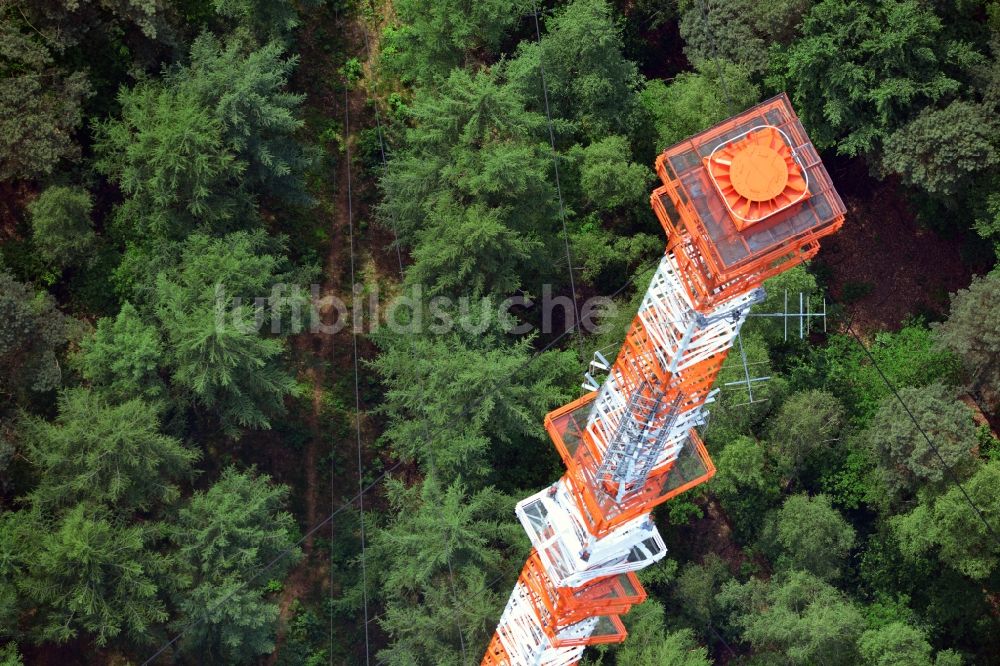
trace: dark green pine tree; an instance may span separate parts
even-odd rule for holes
[[[295,202],[306,202],[301,177],[309,159],[291,136],[302,124],[295,114],[302,97],[288,92],[285,86],[296,59],[285,59],[280,45],[272,42],[256,50],[236,36],[223,43],[206,33],[192,43],[190,64],[168,70],[161,80],[146,81],[118,93],[122,116],[96,125],[98,168],[118,184],[128,197],[118,212],[118,224],[127,240],[148,244],[147,235],[179,239],[196,228],[219,231],[241,227],[255,216],[250,205],[254,196],[267,196]]]
[[[175,629],[188,628],[179,644],[182,652],[208,663],[240,664],[254,662],[259,656],[273,652],[278,606],[266,589],[268,581],[282,579],[301,554],[295,545],[296,526],[293,517],[285,511],[289,490],[286,486],[274,485],[268,477],[228,467],[208,490],[196,492],[180,509],[176,519],[169,528],[170,538],[176,549],[172,562],[171,582],[173,599],[178,611],[174,618]]]
[[[176,439],[159,432],[160,422],[156,408],[137,396],[115,405],[89,389],[75,388],[63,392],[59,400],[59,412],[54,422],[32,417],[24,419],[18,429],[27,457],[37,470],[38,484],[27,496],[32,508],[47,514],[58,514],[81,502],[107,507],[114,516],[130,516],[137,512],[153,512],[175,501],[179,495],[178,482],[190,476],[192,463],[200,456]]]
[[[401,24],[386,31],[386,40],[381,57],[391,71],[405,81],[421,84],[430,84],[439,79],[447,78],[449,72],[473,59],[472,54],[480,56],[487,52],[495,51],[508,31],[516,26],[530,6],[528,0],[436,0],[430,3],[419,0],[400,0],[392,6]]]
[[[433,474],[418,485],[407,489],[397,481],[390,481],[388,494],[394,518],[374,532],[368,559],[379,568],[379,593],[386,605],[379,623],[390,636],[391,645],[378,653],[379,661],[392,666],[454,666],[480,658],[506,599],[506,586],[491,585],[498,574],[508,569],[511,581],[526,549],[520,528],[508,519],[512,501],[490,489],[469,494],[458,480],[446,486]],[[511,554],[510,545],[522,546]]]
[[[644,82],[635,63],[624,58],[621,29],[612,6],[605,0],[574,0],[556,11],[544,24],[545,31],[540,45],[533,39],[521,41],[515,58],[509,61],[505,69],[511,85],[531,102],[531,109],[544,112],[544,99],[539,66],[544,65],[551,114],[555,118],[572,121],[582,136],[594,141],[613,133],[634,137],[641,120],[638,94]],[[569,128],[564,125],[557,129],[564,136]]]
[[[438,333],[434,328],[443,324],[442,319],[432,319],[429,311],[419,309],[427,335],[390,325],[379,331],[374,337],[382,352],[372,364],[387,386],[383,409],[391,421],[383,436],[398,456],[417,461],[425,471],[437,470],[444,478],[465,477],[470,483],[481,482],[490,472],[496,450],[514,439],[542,439],[540,424],[545,411],[571,399],[565,388],[576,364],[574,352],[548,351],[527,365],[531,352],[530,339],[510,342],[497,332],[496,322],[475,332],[462,330],[466,324],[481,325],[481,319],[469,318],[464,325],[457,311],[443,312],[452,319],[454,330]],[[489,304],[481,312],[490,314]]]
[[[955,389],[939,384],[931,384],[924,387],[898,389],[903,405],[894,395],[884,398],[864,437],[878,465],[873,481],[878,484],[883,495],[881,503],[887,507],[911,500],[918,493],[939,493],[950,485],[952,480],[946,469],[962,480],[972,474],[976,466],[973,451],[977,444],[977,434],[970,409],[957,399]]]
[[[298,390],[293,373],[282,363],[285,341],[269,333],[274,330],[285,335],[293,331],[296,310],[305,322],[305,291],[293,292],[291,286],[308,283],[308,271],[293,271],[283,255],[283,244],[261,232],[239,232],[217,239],[195,234],[183,244],[179,265],[157,277],[151,308],[167,346],[166,362],[174,389],[186,392],[190,399],[215,411],[228,435],[236,436],[242,428],[270,428],[270,417],[284,411],[284,398]],[[287,283],[290,291],[272,295],[274,286]],[[258,297],[267,303],[259,308],[253,303]]]
[[[550,181],[551,155],[539,141],[544,131],[544,116],[525,110],[523,98],[510,89],[499,84],[494,74],[455,70],[437,91],[420,90],[409,111],[413,124],[406,132],[405,146],[395,154],[381,183],[385,197],[378,211],[383,224],[397,232],[402,242],[412,246],[414,261],[408,272],[410,284],[422,284],[432,293],[453,296],[479,296],[494,293],[507,294],[551,269],[546,257],[554,255],[558,237],[551,233],[559,217],[555,190]]]

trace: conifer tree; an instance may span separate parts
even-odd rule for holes
[[[545,31],[540,45],[534,40],[525,40],[520,44],[515,58],[508,62],[506,72],[511,84],[531,103],[531,109],[544,112],[545,105],[539,66],[544,66],[550,112],[556,118],[573,121],[581,135],[595,141],[611,133],[633,136],[640,123],[638,93],[643,82],[635,63],[624,58],[621,30],[610,4],[604,0],[574,0],[557,11],[545,21]]]
[[[268,580],[281,580],[301,554],[295,544],[295,523],[291,515],[285,511],[289,490],[286,486],[274,485],[269,477],[228,467],[208,490],[196,492],[180,510],[168,533],[176,548],[172,572],[173,595],[179,614],[174,617],[176,629],[187,628],[180,646],[184,652],[210,662],[239,664],[248,663],[274,649],[275,624],[279,611],[277,603],[266,592]]]
[[[28,418],[19,428],[29,458],[38,471],[39,483],[27,496],[34,509],[48,513],[58,513],[82,502],[107,507],[115,516],[130,516],[135,512],[151,512],[176,500],[179,493],[177,482],[190,474],[191,465],[199,456],[176,439],[159,433],[159,419],[156,408],[139,398],[133,398],[120,404],[112,404],[88,389],[76,388],[63,392],[59,400],[59,415],[51,422],[38,418]]]
[[[429,3],[418,0],[400,0],[393,5],[401,24],[386,31],[387,44],[382,53],[382,60],[405,81],[427,84],[447,77],[450,71],[464,64],[474,52],[495,51],[508,30],[514,27],[529,6],[528,0],[438,0]]]
[[[117,316],[100,319],[93,335],[81,341],[81,352],[76,359],[82,374],[92,385],[94,390],[114,400],[123,400],[138,396],[153,401],[165,398],[166,388],[157,370],[163,362],[165,351],[160,333],[152,323],[147,322],[132,304],[126,300]]]
[[[155,525],[148,523],[129,524],[115,519],[104,510],[81,502],[60,516],[53,518],[31,515],[34,524],[31,529],[42,535],[32,540],[38,545],[32,551],[23,553],[25,574],[17,586],[38,611],[37,627],[40,639],[65,642],[84,632],[91,634],[98,645],[104,645],[122,633],[139,642],[150,642],[150,628],[168,618],[165,608],[158,596],[157,573],[163,570],[164,558],[151,547],[157,531]]]
[[[509,500],[489,489],[469,494],[458,480],[446,485],[435,475],[429,475],[420,485],[408,488],[396,481],[390,482],[389,497],[395,518],[373,534],[369,560],[387,568],[381,579],[381,594],[387,604],[380,623],[392,640],[391,646],[379,653],[380,660],[393,666],[414,665],[426,666],[441,665],[457,666],[484,649],[504,601],[503,594],[488,585],[505,566],[504,552],[513,543],[519,543],[520,529],[505,518],[511,508]]]
[[[306,315],[303,306],[304,292],[292,293],[291,287],[302,282],[305,273],[292,271],[284,256],[281,242],[268,238],[261,230],[253,233],[239,232],[217,239],[197,234],[188,238],[183,247],[179,266],[157,277],[152,308],[168,348],[167,361],[174,387],[187,392],[192,400],[215,410],[226,433],[235,437],[242,428],[270,428],[270,416],[284,411],[283,399],[297,390],[294,377],[281,361],[285,346],[281,339],[268,335],[269,331],[292,333],[294,312]],[[275,285],[288,284],[289,291],[271,294]],[[257,297],[270,305],[255,306]]]
[[[145,234],[178,239],[198,228],[221,231],[237,228],[252,218],[251,199],[261,194],[295,202],[306,202],[302,188],[302,172],[309,161],[292,136],[303,124],[296,114],[301,97],[285,90],[295,59],[284,59],[281,45],[272,42],[256,50],[236,36],[223,43],[210,34],[203,34],[192,43],[190,65],[167,70],[161,80],[140,82],[134,88],[120,90],[121,117],[97,125],[98,168],[121,186],[128,198],[119,211],[117,220],[129,239],[140,240]]]
[[[867,442],[879,464],[877,475],[887,494],[886,501],[893,503],[910,498],[917,492],[939,492],[952,482],[948,470],[962,480],[975,470],[973,450],[977,442],[976,430],[970,409],[956,399],[954,390],[939,384],[932,384],[925,387],[899,389],[899,395],[906,407],[894,396],[885,397],[866,434]]]
[[[455,70],[437,91],[419,92],[409,112],[414,125],[406,131],[405,145],[392,159],[381,183],[385,197],[379,208],[379,219],[413,249],[414,264],[408,272],[410,284],[423,284],[436,293],[452,296],[477,296],[511,293],[530,279],[549,270],[546,249],[554,247],[559,238],[549,233],[558,217],[556,193],[549,179],[552,165],[551,155],[538,140],[544,130],[544,117],[524,110],[524,99],[510,88],[500,85],[493,74]]]
[[[383,435],[397,455],[417,461],[426,470],[436,469],[445,478],[463,477],[471,482],[483,479],[488,472],[491,449],[516,437],[541,438],[540,423],[545,410],[569,400],[563,386],[573,364],[574,353],[549,351],[526,366],[530,353],[530,340],[508,342],[497,331],[495,324],[478,332],[463,332],[457,313],[453,312],[455,331],[425,334],[387,328],[375,335],[382,352],[372,364],[387,386],[384,410],[391,422]],[[491,308],[488,304],[483,310],[488,315]],[[476,325],[476,318],[464,320]],[[424,321],[429,327],[436,322]]]

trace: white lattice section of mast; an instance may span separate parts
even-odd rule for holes
[[[566,475],[553,486],[519,502],[515,510],[555,587],[578,587],[599,578],[642,569],[664,558],[666,546],[648,513],[628,521],[597,540],[587,531],[580,507],[573,497]],[[617,474],[616,480],[633,487],[652,473],[675,461],[688,440],[689,430],[704,423],[708,406],[717,392],[706,387],[696,394],[681,394],[674,400],[656,401],[636,418],[636,392],[643,387],[625,385],[624,375],[613,367],[595,399],[586,426],[604,461],[614,460],[608,466],[628,470]],[[649,369],[645,376],[668,375],[678,381],[701,362],[726,352],[733,344],[752,306],[763,299],[763,290],[757,289],[737,296],[706,313],[697,312],[680,280],[673,255],[666,253],[640,306],[638,317],[652,342],[652,350],[635,360]],[[499,625],[499,637],[512,661],[511,666],[567,666],[578,661],[584,647],[554,647],[541,626],[524,585],[519,583],[510,597]],[[564,629],[583,639],[597,626],[598,617]],[[665,394],[674,384],[659,388]],[[632,421],[622,421],[628,413]],[[660,372],[651,371],[653,363]]]
[[[754,290],[723,303],[706,315],[695,310],[677,275],[672,255],[668,253],[660,263],[638,313],[655,348],[644,361],[658,364],[661,371],[682,378],[684,372],[731,347],[752,306],[763,299],[763,290]],[[614,440],[622,425],[623,415],[629,412],[629,401],[640,387],[627,385],[623,375],[613,370],[601,387],[589,417],[587,427],[604,460],[615,455],[609,448],[629,446],[624,442]],[[646,470],[647,474],[674,461],[682,449],[689,430],[704,423],[705,415],[704,407],[713,401],[715,393],[706,389],[703,393],[683,396],[684,402],[672,408],[678,411],[669,424],[669,431],[662,436],[652,465]]]

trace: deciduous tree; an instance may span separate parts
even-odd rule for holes
[[[630,147],[625,137],[612,135],[589,144],[581,150],[580,179],[580,187],[584,198],[596,211],[606,211],[625,206],[634,207],[646,203],[650,181],[654,175],[648,168],[631,160]]]
[[[733,581],[721,593],[721,602],[732,610],[732,621],[741,629],[744,640],[750,643],[758,653],[778,658],[789,664],[802,665],[821,663],[833,666],[852,666],[858,663],[857,640],[865,628],[865,622],[858,608],[838,590],[811,574],[804,572],[791,572],[765,581],[754,578],[743,585]]]
[[[821,495],[810,497],[804,494],[790,496],[779,510],[770,516],[762,533],[761,540],[763,548],[772,558],[777,569],[785,571],[806,571],[824,580],[834,580],[840,576],[849,553],[855,542],[855,531],[837,510],[833,508],[828,497]]]
[[[977,443],[976,430],[970,410],[955,398],[955,390],[937,383],[923,387],[898,389],[903,404],[894,395],[885,397],[867,432],[867,440],[879,462],[878,476],[883,480],[890,498],[905,498],[920,489],[930,488],[938,491],[951,481],[945,469],[949,468],[960,478],[965,478],[975,469],[973,450]]]
[[[881,164],[884,169],[900,175],[904,182],[920,187],[930,193],[947,196],[955,194],[976,173],[985,172],[1000,163],[1000,153],[996,144],[997,128],[993,116],[985,106],[957,99],[942,109],[927,107],[911,121],[893,133],[886,142]]]
[[[815,455],[834,448],[844,423],[844,410],[839,400],[832,394],[818,390],[808,390],[791,395],[782,405],[780,410],[769,423],[769,442],[775,457],[783,472],[793,477],[797,476]]]
[[[859,640],[859,647],[863,661],[866,666],[932,666],[931,647],[922,631],[912,626],[899,622],[895,622],[882,627],[864,632]]]
[[[788,390],[787,382],[772,369],[770,350],[763,336],[755,332],[744,332],[736,341],[732,350],[723,363],[718,381],[724,384],[731,382],[735,383],[724,387],[711,409],[711,419],[705,430],[706,441],[711,445],[723,446],[741,436],[749,436],[758,430],[774,405],[782,401]],[[751,378],[770,377],[768,381],[751,383],[749,390],[746,383],[747,371]]]
[[[766,455],[767,444],[746,436],[741,436],[725,446],[717,460],[717,472],[709,487],[718,497],[737,533],[746,540],[755,536],[761,525],[763,516],[776,504],[781,494],[779,477]]]
[[[717,554],[709,553],[701,564],[689,563],[682,568],[675,582],[672,599],[683,616],[689,619],[692,625],[705,635],[711,634],[723,619],[724,615],[717,598],[722,586],[733,578],[727,565]]]
[[[633,608],[625,618],[633,640],[625,642],[615,653],[615,663],[621,666],[708,666],[712,663],[709,658],[707,649],[697,643],[694,633],[689,628],[670,632],[665,631],[666,615],[664,607],[657,600],[649,600],[639,607]]]
[[[657,137],[656,150],[662,150],[727,118],[737,111],[749,107],[758,101],[760,96],[759,87],[751,82],[748,70],[741,66],[724,60],[699,62],[695,71],[681,72],[669,84],[660,79],[650,79],[640,95],[641,102],[652,118]]]
[[[894,387],[917,387],[937,382],[950,384],[960,379],[961,362],[958,356],[937,344],[930,330],[918,322],[910,322],[897,332],[877,332],[873,340],[864,342],[879,368],[874,365],[865,350],[852,335],[832,335],[828,344],[808,366],[797,370],[803,375],[815,375],[819,385],[845,402],[855,423],[866,424],[881,405],[881,400],[891,394],[882,373]]]
[[[928,499],[908,514],[894,518],[893,523],[902,551],[911,558],[922,558],[937,549],[941,561],[975,580],[985,580],[996,571],[1000,560],[1000,544],[996,543],[995,533],[990,532],[984,522],[995,526],[1000,520],[1000,463],[992,462],[983,466],[963,484],[968,496],[968,500],[958,487],[952,487],[940,497]],[[982,516],[978,515],[970,504],[970,499]]]
[[[971,390],[987,399],[991,404],[1000,401],[1000,272],[993,272],[984,277],[974,278],[968,288],[952,294],[949,318],[934,329],[938,340],[962,359],[969,373]]]
[[[0,319],[4,324],[0,329],[0,393],[17,398],[23,398],[33,392],[43,392],[58,387],[61,381],[61,370],[57,354],[66,341],[71,329],[71,320],[57,309],[54,299],[46,293],[35,291],[31,286],[18,282],[0,267]]]

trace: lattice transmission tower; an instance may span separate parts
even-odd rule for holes
[[[845,207],[784,93],[665,150],[655,162],[662,185],[653,191],[650,202],[667,235],[667,248],[614,364],[599,363],[609,373],[600,388],[545,416],[545,426],[568,471],[554,485],[519,502],[515,510],[533,546],[482,662],[484,666],[564,666],[577,663],[587,645],[624,641],[627,633],[619,617],[647,597],[634,572],[663,559],[667,549],[649,513],[654,507],[711,478],[716,471],[697,432],[717,392],[712,383],[752,306],[764,298],[761,282],[817,254],[820,238],[836,232],[843,225]]]

